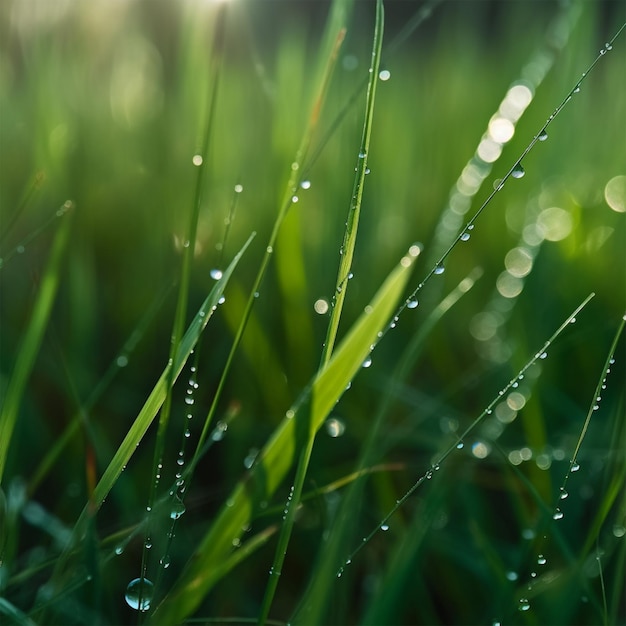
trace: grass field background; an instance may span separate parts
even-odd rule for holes
[[[9,623],[159,623],[158,610],[234,488],[318,370],[328,320],[336,285],[337,267],[358,157],[374,28],[375,2],[346,2],[346,30],[309,152],[248,322],[216,407],[213,442],[197,467],[169,548],[170,517],[150,518],[153,547],[146,550],[144,532],[130,533],[144,520],[153,478],[156,424],[148,431],[73,552],[61,558],[75,523],[167,363],[187,228],[199,171],[203,185],[185,328],[216,283],[214,269],[224,270],[252,233],[257,233],[229,278],[220,304],[173,389],[160,492],[174,481],[181,442],[197,443],[277,216],[316,94],[324,25],[332,3],[233,0],[227,4],[188,2],[6,2],[0,9],[0,285],[3,466],[0,520],[0,610]],[[601,52],[598,62],[525,159],[523,178],[510,177],[445,260],[445,272],[433,274],[382,340],[318,433],[270,618],[280,623],[543,624],[625,624],[624,588],[625,522],[624,338],[618,339],[610,374],[604,371],[626,307],[625,147],[624,136],[626,34],[605,47],[626,19],[620,2],[441,2],[404,41],[402,28],[422,8],[421,2],[386,2],[386,25],[369,153],[355,254],[339,331],[341,341],[410,246],[419,242],[420,252],[398,306],[419,284]],[[193,610],[175,619],[257,620],[291,483],[293,467],[269,500],[257,507],[233,554],[259,539],[237,566],[221,574]],[[489,127],[493,138],[506,94],[516,85],[529,96],[498,159],[480,169],[470,162]],[[493,409],[345,567],[345,561],[411,487],[493,401]],[[159,580],[150,612],[133,611],[124,600],[127,584],[142,574],[142,554],[150,581]],[[596,296],[500,402],[497,396],[591,292]],[[36,342],[36,312],[49,280],[56,279]],[[211,96],[216,93],[209,149],[198,168]],[[222,60],[217,59],[214,27],[220,11],[224,20]],[[16,397],[15,427],[8,431],[9,399]],[[353,481],[366,451],[367,478]],[[9,392],[22,375],[23,393]],[[575,449],[580,471],[571,472]]]

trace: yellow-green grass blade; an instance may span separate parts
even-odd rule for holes
[[[254,515],[260,503],[271,497],[293,464],[296,452],[304,440],[320,427],[355,375],[378,339],[378,335],[386,326],[405,288],[413,258],[406,256],[390,274],[370,304],[351,329],[326,367],[318,374],[296,404],[289,411],[258,458],[256,465],[235,488],[169,594],[165,597],[152,616],[152,623],[178,623],[193,614],[211,588],[225,572],[222,565],[231,553],[234,539],[238,539]]]
[[[15,365],[0,412],[0,483],[1,485],[12,437],[18,417],[19,409],[24,392],[42,342],[43,338],[50,316],[60,280],[61,266],[62,259],[69,240],[71,221],[69,214],[63,220],[55,237],[49,259],[43,275],[33,313],[16,360]]]
[[[213,313],[235,268],[254,236],[253,233],[209,293],[182,339],[174,361],[167,365],[119,447],[94,490],[90,501],[83,510],[73,530],[72,538],[57,565],[55,574],[60,573],[70,550],[85,532],[87,520],[97,511],[112,488],[157,414],[167,395],[167,384],[174,384]]]

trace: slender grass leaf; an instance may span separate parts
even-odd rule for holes
[[[0,413],[0,485],[2,480],[12,437],[18,416],[20,404],[46,329],[59,285],[62,259],[69,240],[71,221],[70,216],[66,216],[56,234],[48,262],[43,276],[31,319],[28,326],[21,348],[18,354],[13,372]]]
[[[179,623],[194,612],[213,585],[225,573],[221,564],[231,553],[234,539],[238,539],[260,504],[270,498],[284,478],[293,463],[296,451],[302,443],[311,433],[319,428],[356,374],[378,338],[378,333],[385,328],[404,290],[413,258],[406,256],[387,278],[372,301],[347,335],[326,367],[318,374],[299,400],[287,414],[259,456],[256,464],[234,490],[187,565],[180,578],[152,615],[152,623]]]
[[[74,527],[72,539],[56,567],[55,577],[61,571],[70,549],[84,533],[86,524],[93,514],[101,505],[112,488],[157,414],[167,395],[167,386],[169,381],[174,384],[213,313],[216,309],[231,275],[255,234],[252,234],[209,293],[182,339],[175,360],[167,365],[117,451],[94,490],[91,500],[84,508]]]

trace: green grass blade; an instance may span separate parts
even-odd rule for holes
[[[378,0],[376,7],[376,19],[372,55],[366,101],[366,108],[360,148],[357,160],[355,180],[346,225],[334,300],[321,362],[322,368],[327,364],[331,357],[338,329],[348,284],[356,242],[362,197],[365,180],[374,108],[384,29],[384,12],[382,0]],[[314,444],[316,429],[311,428],[300,454],[294,483],[286,507],[286,513],[279,537],[274,559],[262,605],[259,621],[260,626],[266,622],[279,580],[302,491]]]
[[[301,398],[287,414],[258,458],[257,463],[241,482],[237,485],[171,591],[157,608],[152,617],[152,623],[179,623],[195,611],[223,571],[219,565],[231,554],[233,538],[240,538],[243,529],[251,520],[258,505],[271,497],[292,465],[299,445],[314,431],[318,429],[361,367],[373,344],[377,342],[379,332],[384,329],[405,288],[413,258],[406,256],[387,278],[368,307],[349,332],[326,367],[316,377]]]
[[[31,319],[15,364],[12,376],[8,386],[0,414],[0,485],[2,481],[12,437],[18,416],[20,404],[25,391],[28,380],[41,345],[50,316],[60,280],[61,262],[66,248],[68,244],[71,224],[71,220],[67,216],[62,222],[54,240],[49,259],[43,276]]]
[[[199,310],[182,339],[175,360],[167,365],[117,451],[94,490],[90,502],[85,506],[74,527],[72,538],[57,565],[55,576],[61,571],[71,549],[84,533],[86,524],[95,511],[100,507],[135,451],[138,445],[160,409],[168,393],[168,384],[173,384],[179,375],[214,311],[234,270],[255,234],[250,237],[214,286]]]

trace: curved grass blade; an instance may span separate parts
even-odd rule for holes
[[[382,329],[387,325],[391,315],[406,286],[414,256],[406,256],[390,274],[369,305],[342,342],[327,366],[317,375],[296,404],[290,409],[257,459],[256,463],[247,475],[235,488],[169,594],[165,597],[152,616],[152,623],[179,623],[194,612],[210,589],[224,573],[221,566],[231,553],[234,539],[239,539],[261,504],[269,499],[281,483],[293,463],[296,452],[303,444],[322,424],[360,368]]]
[[[346,226],[331,315],[321,360],[322,369],[331,358],[336,338],[348,284],[356,242],[362,197],[365,180],[373,117],[377,82],[381,55],[384,27],[384,12],[382,0],[378,0],[376,7],[376,16],[372,55],[367,92],[365,115],[353,189]],[[295,514],[301,498],[304,481],[312,453],[315,437],[316,429],[310,429],[308,437],[300,453],[295,480],[286,507],[286,513],[279,537],[274,559],[262,605],[259,622],[260,626],[267,620],[282,568],[295,519]]]
[[[55,237],[49,259],[42,279],[30,322],[25,334],[6,393],[0,414],[0,485],[2,480],[12,437],[18,415],[20,404],[46,329],[59,285],[62,259],[69,240],[71,221],[67,216],[63,221]],[[69,208],[65,202],[64,207]]]
[[[367,469],[374,461],[374,455],[385,417],[395,395],[395,391],[403,382],[420,355],[426,340],[436,325],[463,295],[469,291],[482,274],[481,269],[474,269],[453,291],[449,293],[424,321],[407,346],[390,376],[390,383],[385,392],[368,431],[368,435],[356,465],[355,478],[342,501],[331,534],[320,550],[320,556],[309,584],[291,620],[294,624],[314,623],[318,624],[326,622],[326,609],[332,601],[332,588],[336,582],[336,571],[345,543],[350,540],[350,531],[354,526],[353,517],[363,496],[364,482],[361,478],[368,474]],[[416,246],[416,253],[420,254],[420,248]]]
[[[175,358],[167,365],[117,451],[94,490],[90,501],[83,510],[76,523],[66,549],[59,559],[52,581],[54,583],[62,572],[72,547],[78,542],[85,532],[88,521],[100,507],[125,467],[164,402],[168,392],[168,384],[174,384],[213,313],[234,270],[253,237],[253,233],[214,286],[193,320],[181,341]]]

